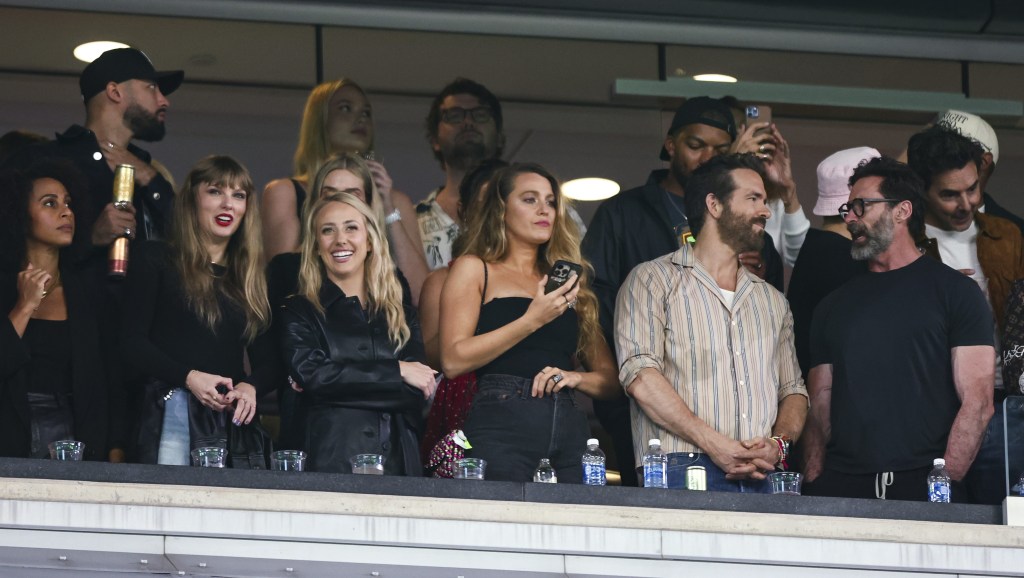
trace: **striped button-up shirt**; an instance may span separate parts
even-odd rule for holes
[[[618,293],[615,324],[617,353],[620,361],[619,379],[629,394],[629,387],[643,368],[654,368],[663,375],[695,415],[723,435],[738,440],[770,436],[781,400],[792,394],[808,396],[795,354],[792,317],[785,297],[769,284],[739,267],[736,289],[731,308],[711,275],[695,257],[691,246],[684,246],[676,252],[637,266],[627,278]],[[659,427],[633,401],[631,405],[632,433],[638,462],[643,458],[649,438],[660,438],[665,453],[704,451],[691,442]]]

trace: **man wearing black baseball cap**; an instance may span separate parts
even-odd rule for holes
[[[14,160],[18,165],[43,157],[57,157],[69,160],[86,176],[89,184],[87,199],[76,199],[76,222],[75,256],[94,262],[98,269],[104,267],[106,250],[116,238],[146,239],[162,237],[167,230],[174,196],[172,184],[153,167],[150,154],[131,143],[134,139],[151,142],[160,141],[165,135],[165,118],[169,103],[166,97],[182,84],[184,71],[157,71],[147,56],[135,47],[109,50],[85,67],[78,80],[86,110],[85,126],[75,124],[57,136],[56,140],[28,149],[24,157]],[[118,210],[111,202],[115,167],[121,163],[134,166],[135,187],[134,206]]]
[[[757,128],[767,128],[767,123],[749,126],[739,136],[731,108],[722,101],[708,97],[695,97],[686,100],[676,111],[660,152],[660,158],[669,162],[669,168],[652,171],[645,185],[621,193],[603,203],[597,210],[582,244],[583,253],[595,269],[593,289],[598,297],[600,320],[607,342],[614,347],[614,311],[617,293],[622,283],[636,265],[676,251],[683,242],[692,242],[683,200],[686,182],[695,169],[712,157],[731,152],[752,152],[774,150],[773,136],[756,134]],[[595,413],[612,438],[624,485],[636,485],[628,399],[623,396],[615,400],[595,401]],[[783,262],[769,238],[760,254],[741,254],[745,266],[783,291]]]

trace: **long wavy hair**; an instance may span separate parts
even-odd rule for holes
[[[264,270],[260,204],[255,197],[253,181],[247,169],[233,157],[216,155],[203,158],[190,171],[174,201],[174,211],[169,240],[172,248],[172,258],[181,277],[187,305],[210,330],[215,332],[223,315],[216,297],[220,292],[241,308],[246,318],[245,337],[248,343],[269,326],[271,316]],[[225,254],[227,271],[223,278],[215,279],[210,270],[211,257],[205,244],[208,240],[200,226],[198,212],[198,197],[204,183],[225,187],[237,187],[247,193],[246,211],[238,229],[229,240]]]
[[[342,78],[320,84],[312,89],[306,103],[301,121],[299,139],[293,162],[293,177],[310,182],[318,172],[320,167],[332,153],[329,134],[327,128],[331,98],[337,91],[346,86],[352,86],[365,96],[365,91],[355,82],[349,79]],[[373,149],[372,142],[369,150]]]
[[[317,172],[305,200],[303,208],[303,223],[307,213],[320,197],[320,192],[329,174],[336,170],[346,170],[350,172],[362,181],[364,193],[367,197],[367,203],[370,207],[381,229],[386,230],[384,226],[385,218],[383,211],[383,204],[369,168],[365,161],[356,154],[349,153],[341,155],[333,155],[326,160]]]
[[[582,270],[579,281],[580,287],[576,309],[580,323],[577,353],[585,357],[599,341],[604,339],[598,320],[598,304],[596,296],[590,287],[594,274],[593,268],[580,251],[580,236],[578,228],[567,212],[568,201],[562,194],[558,180],[544,167],[535,163],[514,163],[496,173],[486,188],[485,194],[472,213],[465,229],[463,253],[475,255],[486,262],[500,262],[508,256],[509,250],[505,219],[508,198],[515,188],[517,178],[524,174],[536,174],[548,181],[555,196],[555,217],[550,239],[539,247],[537,258],[537,269],[546,274],[558,259],[581,264]]]
[[[364,268],[364,283],[368,309],[371,317],[382,313],[387,321],[389,339],[394,344],[396,354],[409,341],[411,334],[404,312],[401,285],[395,272],[395,264],[391,257],[388,241],[369,206],[351,193],[333,193],[318,199],[304,217],[298,289],[298,294],[303,296],[322,314],[324,309],[319,297],[321,288],[327,276],[325,266],[321,258],[317,228],[319,216],[331,203],[343,203],[357,209],[364,217],[368,241],[368,251]]]

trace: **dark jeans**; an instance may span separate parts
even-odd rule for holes
[[[55,441],[62,440],[74,439],[74,422],[71,395],[55,395],[29,392],[27,396],[31,412],[31,441],[29,457],[38,458],[49,458],[48,444]]]
[[[1005,418],[1003,403],[997,403],[994,414],[987,428],[979,451],[964,481],[971,503],[1001,505],[1007,494],[1006,447],[1011,448],[1011,466],[1015,466],[1009,473],[1009,485],[1013,486],[1019,479],[1021,472],[1014,457],[1024,451],[1024,418],[1018,410],[1015,415],[1013,410],[1019,406],[1019,402],[1008,404],[1011,417],[1008,423]]]
[[[812,482],[803,481],[803,495],[876,499],[876,486],[884,483],[881,475],[871,474],[850,474],[826,469]],[[928,501],[927,478],[933,466],[928,466],[911,470],[892,472],[892,484],[885,486],[885,500]],[[964,483],[953,481],[951,485],[951,502],[968,503]]]
[[[565,388],[553,396],[538,398],[531,397],[532,382],[528,379],[507,375],[486,375],[479,378],[477,391],[463,429],[472,447],[465,456],[484,459],[487,463],[485,476],[487,480],[526,482],[531,480],[541,458],[549,458],[557,474],[559,483],[582,483],[582,467],[581,460],[590,432],[585,412],[576,404],[573,390]]]
[[[771,487],[766,480],[732,480],[726,479],[726,474],[705,454],[697,452],[691,453],[667,453],[667,481],[669,489],[687,489],[686,471],[689,466],[704,466],[706,474],[706,487],[707,491],[742,493],[771,493]],[[642,480],[643,472],[642,467],[637,469],[637,474]]]

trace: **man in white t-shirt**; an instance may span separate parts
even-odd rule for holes
[[[1024,243],[1019,229],[1009,220],[977,211],[983,201],[979,173],[983,163],[984,149],[978,142],[942,125],[935,125],[914,135],[909,141],[907,155],[909,166],[923,179],[925,186],[925,247],[928,254],[971,277],[978,283],[991,306],[996,324],[996,348],[999,352],[999,336],[1005,325],[1005,307],[1014,281],[1024,277]],[[984,469],[990,460],[1002,481],[1002,451],[996,449],[1002,442],[1002,411],[997,411],[975,464],[975,469]],[[983,483],[973,484],[970,475],[966,481],[973,501],[1001,503],[1005,495],[1002,483]],[[994,397],[998,406],[1007,395],[1002,382],[1000,358],[997,354],[996,379]]]

